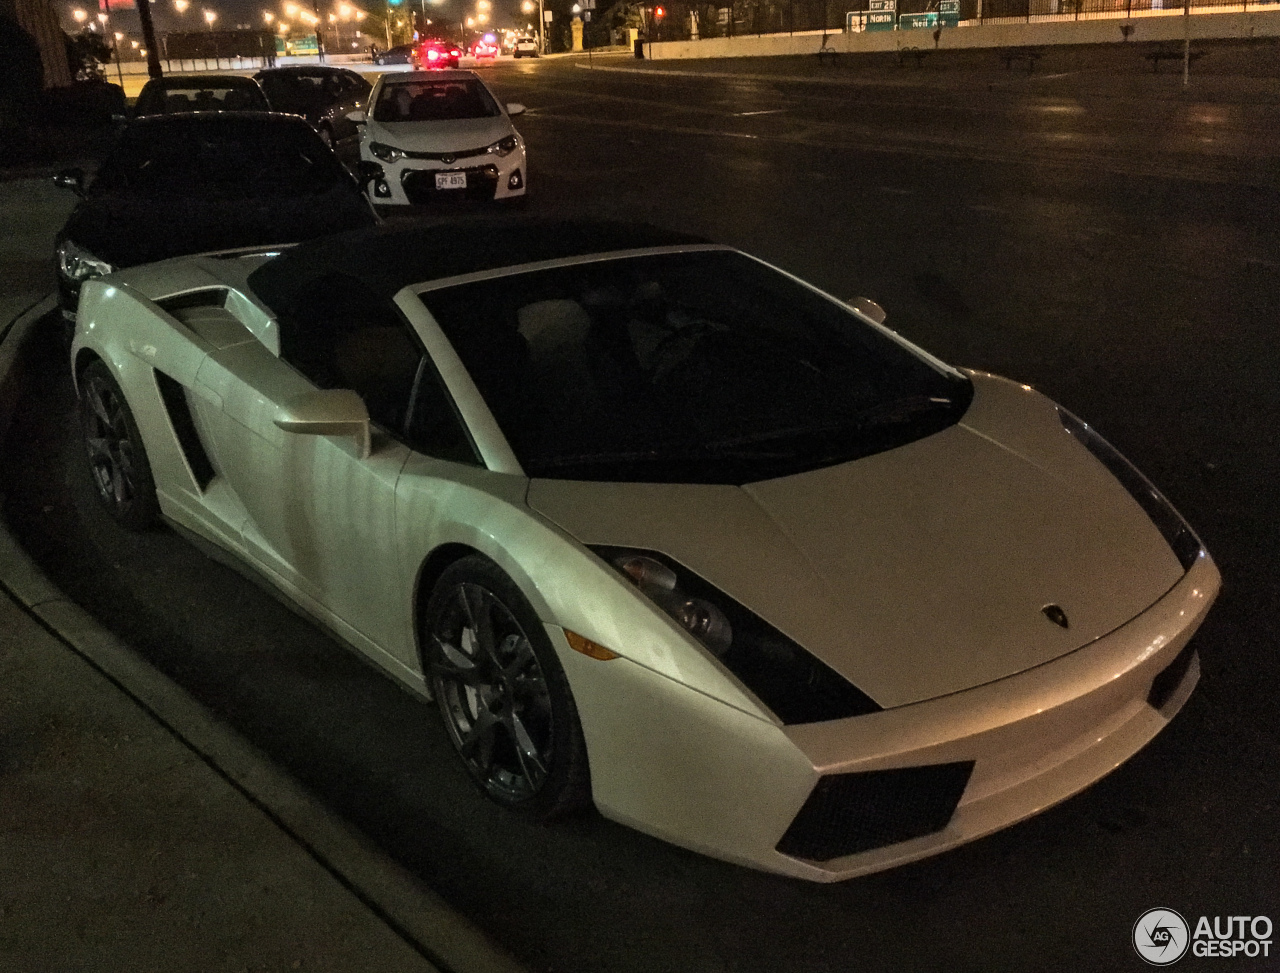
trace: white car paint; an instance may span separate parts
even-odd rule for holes
[[[1215,599],[1221,579],[1204,552],[1185,574],[1142,510],[1091,454],[1063,432],[1053,403],[1023,386],[972,372],[978,394],[960,425],[911,445],[832,468],[742,487],[582,483],[528,479],[445,336],[411,286],[395,298],[443,377],[486,462],[480,468],[427,457],[380,433],[366,459],[350,437],[293,435],[275,425],[280,405],[313,388],[279,356],[278,328],[244,281],[267,257],[244,253],[236,259],[189,258],[136,269],[85,284],[71,358],[77,369],[96,356],[107,364],[124,390],[146,444],[164,517],[254,567],[284,594],[406,685],[427,696],[415,626],[418,572],[443,545],[462,545],[488,556],[515,582],[541,619],[570,681],[587,744],[594,802],[606,816],[680,845],[734,862],[815,881],[840,880],[941,851],[1034,814],[1105,775],[1143,746],[1182,706],[1199,676],[1195,658],[1160,711],[1147,702],[1153,679],[1177,657]],[[585,546],[589,542],[663,550],[772,622],[883,703],[882,713],[787,727],[704,647]],[[953,762],[973,760],[975,768],[949,824],[931,834],[826,862],[779,853],[779,840],[821,776]],[[203,488],[176,442],[153,368],[181,383],[217,473]],[[220,306],[168,313],[155,302],[212,288],[224,291]],[[570,649],[566,628],[614,650],[620,658],[602,662]],[[1067,601],[1074,628],[1060,632],[1038,615],[1045,600]]]
[[[466,70],[405,71],[383,75],[374,86],[361,116],[360,158],[382,166],[384,177],[369,183],[368,191],[371,201],[380,206],[407,206],[412,204],[403,181],[413,173],[454,173],[486,166],[496,169],[495,191],[492,198],[497,200],[516,199],[527,194],[528,168],[524,141],[512,124],[510,116],[525,111],[521,105],[503,105],[476,72]],[[398,85],[450,80],[474,80],[485,87],[501,110],[501,115],[487,118],[435,121],[379,122],[375,117],[375,108],[386,89]],[[375,144],[389,146],[402,152],[429,155],[433,158],[414,158],[408,155],[392,160],[375,155],[371,147]],[[516,140],[516,148],[507,155],[490,149],[509,136]],[[442,197],[460,192],[456,190],[441,190]]]

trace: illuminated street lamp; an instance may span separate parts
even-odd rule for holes
[[[213,31],[213,24],[218,18],[218,14],[212,10],[205,9],[203,12],[204,19],[205,19],[211,32]]]
[[[190,0],[174,0],[174,7],[178,14],[180,15],[184,14],[190,5]]]
[[[88,16],[85,10],[78,8],[72,11],[72,16],[77,24],[84,24]]]
[[[275,15],[272,12],[264,10],[262,13],[263,15],[264,22],[269,25],[272,24],[275,19]]]

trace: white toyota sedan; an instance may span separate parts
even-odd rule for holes
[[[521,201],[527,192],[528,175],[525,144],[510,118],[525,111],[523,104],[502,105],[478,74],[461,69],[384,74],[371,91],[366,110],[348,115],[361,126],[360,159],[380,165],[383,175],[370,180],[368,191],[373,203],[385,206],[432,206],[453,199]]]
[[[835,881],[930,855],[1033,815],[1113,771],[1167,725],[1196,686],[1200,663],[1190,640],[1219,591],[1219,572],[1194,533],[1162,495],[1091,427],[1026,385],[945,364],[884,327],[870,301],[843,302],[735,249],[644,226],[476,220],[454,226],[390,225],[296,245],[281,252],[247,251],[173,259],[85,283],[71,354],[89,468],[103,504],[124,527],[143,529],[159,517],[224,549],[396,679],[435,704],[460,760],[423,774],[468,773],[486,795],[515,812],[546,818],[591,801],[607,817],[708,855],[813,881]]]

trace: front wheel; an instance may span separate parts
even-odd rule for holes
[[[513,582],[489,560],[475,555],[454,563],[443,573],[427,605],[424,630],[428,673],[448,735],[474,781],[493,801],[541,820],[578,808],[589,800],[590,789],[585,744],[567,679],[537,615]]]
[[[86,366],[81,378],[79,407],[83,437],[87,451],[90,472],[99,499],[116,522],[129,531],[143,531],[155,523],[160,514],[153,477],[137,425],[119,386],[109,369],[99,360]]]

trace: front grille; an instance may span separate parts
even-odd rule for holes
[[[447,164],[451,164],[454,160],[474,157],[487,154],[489,150],[487,145],[471,150],[444,152],[435,152],[402,150],[406,158],[418,160],[424,160],[443,161]]]
[[[410,203],[416,205],[428,205],[451,198],[478,199],[493,199],[498,185],[498,170],[496,166],[489,165],[458,170],[409,170],[402,175],[402,186]],[[436,174],[445,171],[466,173],[468,186],[462,190],[437,190],[435,184]]]
[[[822,776],[776,848],[783,855],[821,862],[893,844],[941,831],[951,819],[976,764],[972,761],[868,772]]]

